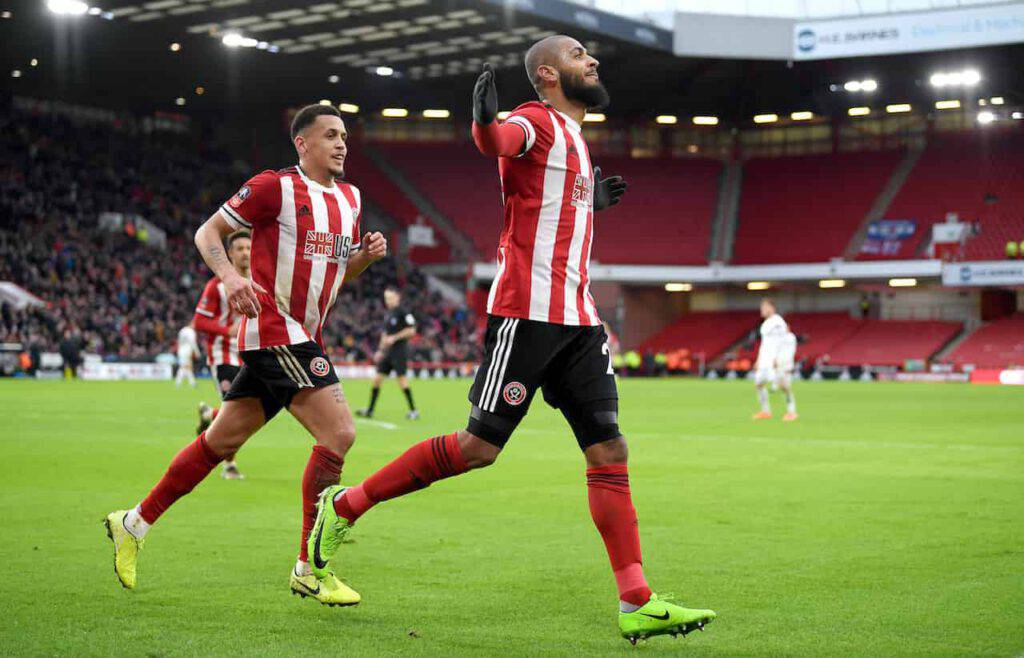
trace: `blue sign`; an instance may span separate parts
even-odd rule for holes
[[[861,253],[888,256],[894,256],[900,253],[903,242],[914,235],[916,231],[916,220],[877,220],[871,222],[868,227],[867,236],[861,247]]]

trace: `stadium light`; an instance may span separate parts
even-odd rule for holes
[[[319,105],[324,106],[331,106],[332,104],[331,100],[326,99],[322,99],[319,101]]]
[[[878,82],[870,78],[865,80],[861,81],[861,91],[870,93],[876,91],[878,87]]]
[[[850,92],[857,92],[861,91],[861,82],[856,80],[852,80],[846,82],[843,86],[844,90]]]
[[[916,287],[918,282],[916,278],[893,278],[888,280],[888,285],[891,287]]]
[[[693,286],[689,283],[666,283],[664,287],[666,292],[688,292],[692,290]]]
[[[845,280],[839,279],[825,279],[818,282],[819,288],[826,289],[843,288],[846,284]]]
[[[511,115],[511,111],[500,111],[502,112],[498,112],[497,117],[498,119],[503,121],[507,119]]]
[[[328,82],[332,84],[336,84],[340,81],[340,77],[337,75],[330,75],[328,78]]]
[[[903,113],[910,112],[912,108],[911,104],[907,104],[891,104],[886,106],[886,113]]]
[[[408,116],[408,110],[404,108],[384,108],[381,113],[383,117],[392,118],[404,118]]]
[[[943,100],[941,101],[936,101],[935,108],[940,110],[953,109],[957,109],[961,108],[961,102],[958,100]]]
[[[200,96],[204,94],[205,92],[205,87],[204,87],[200,85],[195,88],[195,94]]]
[[[1011,118],[1015,120],[1020,120],[1024,119],[1024,113],[1018,111],[1012,113]]]
[[[692,122],[696,125],[706,125],[711,126],[718,125],[719,121],[718,117],[712,116],[693,116]]]
[[[394,69],[390,67],[386,66],[380,66],[375,69],[376,75],[384,77],[392,76],[394,73]]]
[[[0,13],[0,18],[7,19],[13,18],[12,17],[12,12],[8,11],[2,11],[4,12]]]
[[[993,123],[996,119],[996,115],[989,111],[983,111],[978,113],[977,117],[977,121],[981,124],[985,125]]]
[[[179,52],[181,49],[181,44],[177,42],[176,42],[169,44],[169,50],[172,52]]]
[[[770,283],[765,281],[751,281],[753,282],[748,282],[746,286],[747,290],[753,291],[766,290],[770,288]]]
[[[59,15],[74,15],[76,16],[86,14],[90,7],[84,2],[80,0],[48,0],[47,7],[52,13]]]
[[[601,113],[586,113],[583,120],[585,122],[591,123],[592,122],[596,123],[605,122],[606,118],[605,114]]]
[[[982,98],[977,100],[979,101],[977,102],[979,106],[983,107],[988,105],[988,103],[987,99]]]
[[[177,97],[174,103],[178,106],[183,106],[187,103],[184,97]]]
[[[791,120],[798,121],[811,120],[814,116],[813,112],[807,111],[797,111],[790,114]]]
[[[1003,105],[1005,101],[1003,97],[992,97],[989,102],[993,105]]]
[[[445,119],[450,117],[450,111],[445,109],[427,109],[422,112],[422,117],[430,119]]]
[[[981,79],[980,73],[974,69],[967,69],[962,71],[944,72],[937,72],[931,75],[929,79],[930,84],[934,87],[939,88],[950,86],[973,86],[979,83]]]
[[[14,78],[20,78],[22,75],[22,71],[18,69],[16,69],[11,71],[11,77]]]
[[[101,8],[97,7],[90,7],[87,13],[92,16],[98,16],[102,14],[103,14],[103,12]]]
[[[257,39],[249,37],[245,37],[238,33],[232,32],[225,34],[222,38],[222,42],[225,46],[232,47],[242,47],[249,48],[256,47],[259,42]]]
[[[339,103],[338,108],[341,112],[347,113],[354,114],[359,112],[359,106],[354,104],[348,103],[342,102],[344,103]]]
[[[848,109],[848,116],[865,116],[869,115],[871,111],[869,107],[852,107]]]
[[[761,114],[753,116],[753,120],[755,124],[775,123],[778,119],[778,115],[774,114]]]
[[[30,66],[33,67],[37,67],[39,62],[37,58],[32,58],[30,61]]]
[[[664,125],[673,125],[678,123],[678,117],[674,115],[660,115],[656,117],[656,123]]]

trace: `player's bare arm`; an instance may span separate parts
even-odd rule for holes
[[[229,259],[223,245],[224,238],[234,230],[223,216],[221,211],[217,211],[197,230],[194,241],[204,261],[224,284],[228,303],[234,309],[250,318],[258,317],[260,305],[256,294],[267,292],[258,284],[241,276]]]
[[[345,273],[345,280],[349,281],[359,277],[372,263],[383,258],[387,255],[387,241],[381,232],[367,232],[362,239],[362,248],[348,260]]]

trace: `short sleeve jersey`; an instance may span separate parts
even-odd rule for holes
[[[299,166],[276,171],[265,171],[252,178],[220,208],[231,227],[252,231],[251,278],[269,293],[260,297],[261,309],[257,319],[242,318],[239,333],[239,350],[244,351],[314,341],[323,346],[322,329],[342,285],[348,258],[360,248],[360,225],[361,199],[359,190],[351,184],[338,181],[326,186],[309,178]]]

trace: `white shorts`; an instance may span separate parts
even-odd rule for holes
[[[763,365],[758,362],[755,372],[755,384],[771,383],[775,381],[776,375],[776,371],[774,367]]]
[[[792,350],[784,348],[780,350],[776,359],[775,368],[780,375],[791,375],[795,368],[795,349]]]
[[[177,355],[178,363],[179,367],[184,368],[192,368],[193,364],[193,354],[191,350],[180,350]]]

